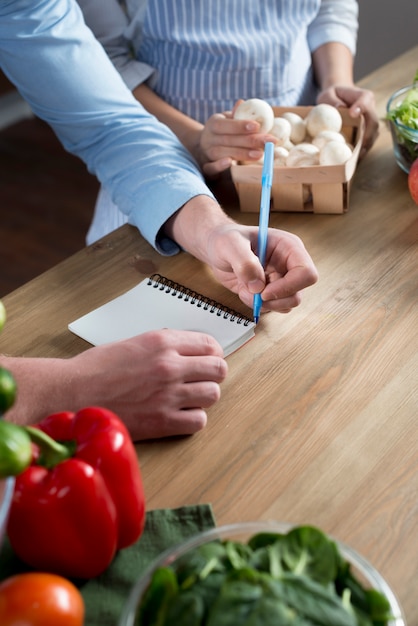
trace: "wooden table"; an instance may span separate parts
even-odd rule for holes
[[[138,448],[149,508],[211,502],[219,524],[256,519],[272,519],[315,524],[357,549],[378,568],[399,596],[409,625],[418,625],[417,581],[418,577],[418,207],[410,200],[406,176],[395,163],[389,132],[383,122],[379,140],[355,173],[348,212],[344,215],[272,214],[271,224],[300,234],[317,265],[321,277],[317,285],[306,291],[301,306],[288,315],[270,314],[263,316],[254,340],[229,357],[229,376],[222,386],[222,399],[210,411],[207,429],[192,437],[141,443]],[[4,298],[9,317],[0,344],[3,352],[19,355],[68,357],[87,347],[85,343],[67,331],[67,323],[131,287],[155,270],[236,308],[247,311],[233,296],[214,283],[201,263],[184,254],[171,258],[160,257],[133,229],[127,225]],[[417,67],[418,47],[364,79],[361,84],[375,91],[382,118],[388,97],[397,88],[409,83]],[[230,213],[248,224],[257,222],[257,214],[241,214],[232,206]]]

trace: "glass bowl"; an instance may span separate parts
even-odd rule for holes
[[[389,98],[386,109],[392,136],[395,158],[398,165],[404,172],[409,173],[410,168],[414,160],[418,158],[418,116],[417,119],[417,128],[413,128],[405,124],[397,115],[400,108],[407,98],[412,98],[416,103],[417,113],[418,115],[418,84],[404,87],[398,90]]]
[[[10,477],[6,479],[0,479],[0,550],[2,545],[7,523],[9,511],[12,499],[15,481],[14,477]]]
[[[117,626],[137,626],[138,614],[138,608],[155,571],[161,567],[167,567],[191,550],[214,540],[231,540],[245,543],[254,535],[260,533],[272,533],[285,534],[295,526],[289,523],[277,522],[248,522],[228,525],[203,532],[188,540],[162,553],[160,557],[150,565],[131,590]],[[341,542],[329,537],[337,546],[340,554],[350,565],[353,573],[356,577],[365,587],[377,590],[387,598],[393,618],[387,622],[387,626],[406,626],[405,618],[394,593],[388,584],[374,567],[363,557],[350,547]]]

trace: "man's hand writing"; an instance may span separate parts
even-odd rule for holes
[[[213,231],[210,238],[209,251],[209,263],[217,280],[240,297],[247,306],[252,307],[254,293],[262,292],[263,306],[262,311],[274,311],[286,313],[300,304],[302,290],[314,284],[318,278],[316,267],[299,237],[281,230],[269,228],[265,271],[261,266],[256,254],[258,228],[236,224],[230,224]]]

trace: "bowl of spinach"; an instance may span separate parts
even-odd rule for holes
[[[415,78],[414,83],[398,90],[389,98],[387,105],[386,117],[389,121],[392,136],[395,158],[397,163],[404,172],[408,173],[412,164],[418,157],[418,70]]]
[[[401,607],[388,584],[371,564],[348,546],[336,541],[314,526],[300,526],[271,522],[256,522],[224,526],[205,532],[166,552],[151,566],[132,590],[118,626],[406,626]]]

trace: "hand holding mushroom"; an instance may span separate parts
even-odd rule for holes
[[[317,98],[317,102],[329,104],[335,107],[347,107],[351,116],[356,118],[363,114],[365,122],[365,130],[362,145],[362,149],[358,158],[362,158],[375,142],[379,134],[379,120],[376,109],[374,95],[372,91],[360,88],[352,85],[353,86],[336,86],[330,87],[322,91]]]
[[[205,175],[209,177],[215,176],[225,170],[229,169],[234,161],[246,162],[245,161],[255,162],[263,157],[265,143],[269,141],[276,143],[275,137],[267,132],[266,128],[273,123],[274,115],[270,105],[259,99],[254,105],[254,101],[238,101],[233,112],[227,112],[215,114],[210,117],[199,133],[198,144],[194,153]],[[245,105],[236,117],[236,111],[240,104]],[[257,106],[261,104],[261,114],[257,113]]]
[[[305,119],[290,110],[276,118],[272,107],[262,99],[253,98],[246,100],[239,100],[235,105],[233,111],[212,115],[201,129],[195,155],[205,175],[211,177],[231,167],[234,161],[247,164],[262,163],[265,143],[269,141],[275,144],[275,165],[295,167],[299,166],[341,164],[350,158],[352,150],[341,133],[342,119],[337,108],[326,103],[322,103],[313,107]],[[325,149],[323,160],[320,155],[327,142],[333,144]]]

